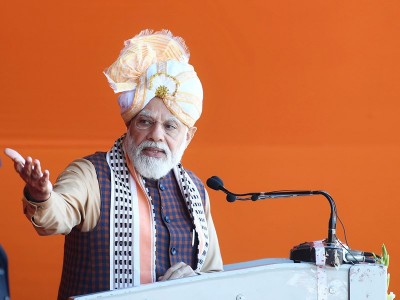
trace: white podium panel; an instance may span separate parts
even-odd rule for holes
[[[342,265],[338,268],[325,266],[320,268],[311,263],[297,263],[284,259],[266,259],[224,266],[227,271],[216,273],[210,273],[192,277],[144,285],[137,287],[73,297],[70,299],[83,300],[103,299],[124,300],[158,300],[163,299],[186,300],[206,300],[210,299],[227,300],[271,299],[276,300],[302,299],[307,300],[358,300],[365,299],[386,300],[386,290],[387,270],[385,266],[373,264]]]

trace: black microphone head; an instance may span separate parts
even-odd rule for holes
[[[234,202],[235,201],[237,197],[235,195],[228,193],[230,194],[227,194],[226,198],[228,202]]]
[[[223,186],[223,181],[217,176],[213,176],[206,180],[206,182],[207,186],[214,190],[220,190]]]

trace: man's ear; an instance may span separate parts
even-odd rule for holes
[[[195,134],[196,130],[197,132],[197,127],[192,127],[188,129],[188,131],[186,135],[186,140],[188,146],[189,144],[193,138]]]

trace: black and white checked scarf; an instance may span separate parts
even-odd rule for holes
[[[140,239],[138,199],[137,194],[137,189],[143,188],[150,204],[152,217],[154,250],[153,257],[155,267],[156,249],[156,226],[154,208],[151,197],[144,185],[144,181],[142,177],[142,186],[138,187],[128,168],[123,149],[123,140],[126,135],[122,135],[115,143],[107,154],[107,161],[109,165],[111,173],[111,196],[110,229],[110,290],[136,286],[140,285],[140,247],[139,243]],[[203,206],[199,192],[190,177],[180,164],[174,168],[174,173],[176,177],[192,218],[199,241],[198,246],[198,259],[197,268],[195,271],[199,272],[204,263],[208,248],[209,240],[207,224]],[[156,280],[155,275],[155,270],[153,270],[153,282]]]

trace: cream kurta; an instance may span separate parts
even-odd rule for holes
[[[60,175],[54,185],[53,192],[48,200],[39,203],[29,201],[25,196],[23,199],[24,212],[27,217],[32,223],[39,235],[68,234],[76,225],[81,231],[86,232],[92,230],[96,225],[98,221],[100,213],[100,196],[99,185],[95,169],[92,163],[85,159],[80,159],[72,162]],[[209,247],[207,256],[204,264],[201,270],[203,272],[222,271],[223,266],[217,237],[210,211],[210,205],[208,196],[206,191],[206,203],[205,212],[209,234]]]

